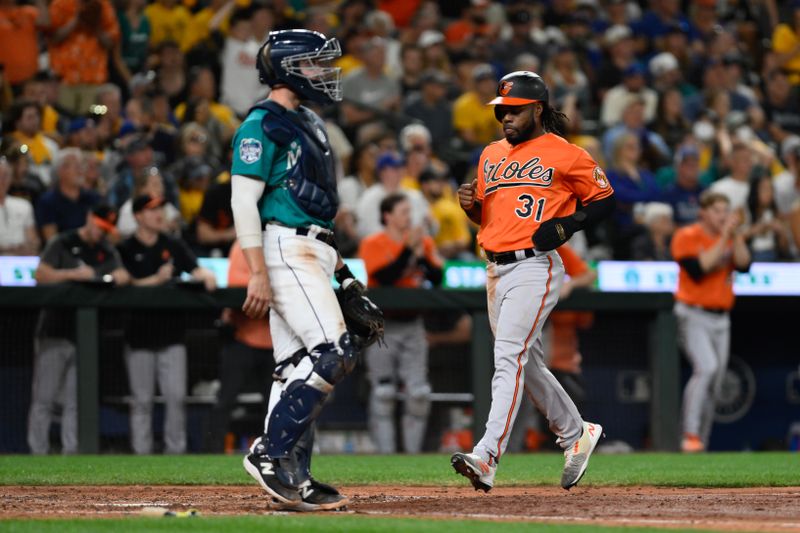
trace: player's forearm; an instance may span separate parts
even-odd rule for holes
[[[585,206],[574,214],[573,217],[579,224],[578,230],[593,227],[606,218],[612,215],[616,206],[616,200],[613,192],[610,196],[590,203]]]
[[[708,273],[718,268],[726,248],[727,238],[722,235],[710,248],[702,252],[698,256],[698,261],[703,272]]]
[[[742,272],[746,272],[748,271],[752,261],[752,257],[748,247],[743,237],[738,235],[733,238],[733,260],[736,270]]]

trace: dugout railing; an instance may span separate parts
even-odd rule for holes
[[[177,312],[240,306],[244,297],[244,289],[221,289],[209,294],[196,287],[111,288],[66,284],[46,287],[0,287],[0,310],[43,308],[74,308],[76,312],[78,359],[79,450],[83,453],[97,453],[99,449],[99,411],[100,401],[98,389],[99,347],[99,315],[106,310],[135,309],[172,309]],[[646,329],[648,363],[651,387],[649,426],[652,450],[673,450],[677,448],[679,429],[680,362],[678,355],[675,320],[672,314],[672,295],[665,293],[605,293],[576,290],[569,298],[559,303],[558,309],[635,314],[637,327]],[[384,309],[444,312],[448,310],[463,310],[472,314],[471,386],[474,399],[473,412],[473,427],[475,435],[480,435],[489,410],[493,366],[492,357],[492,340],[486,308],[486,293],[481,290],[434,290],[376,289],[369,292],[372,299]]]

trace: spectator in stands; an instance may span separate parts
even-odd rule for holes
[[[549,90],[550,98],[557,102],[559,107],[565,97],[572,96],[576,101],[576,105],[584,110],[591,110],[591,97],[588,77],[583,72],[574,51],[569,46],[563,46],[558,48],[545,67],[544,74]]]
[[[253,31],[253,25],[250,19],[251,11],[240,8],[231,15],[229,25],[229,32],[226,38],[221,58],[222,70],[221,85],[221,101],[232,108],[239,117],[244,117],[251,106],[266,95],[265,86],[260,83],[257,76],[252,75],[256,62],[256,57],[261,43],[256,40]]]
[[[355,213],[357,226],[357,231],[360,238],[379,232],[382,226],[380,210],[380,202],[389,194],[401,192],[401,183],[403,175],[404,164],[401,158],[394,153],[388,152],[381,155],[376,162],[376,170],[378,181],[365,190],[358,202]],[[412,189],[402,189],[412,207],[412,226],[417,227],[429,227],[430,223],[429,205],[420,191]]]
[[[178,44],[173,40],[165,40],[155,48],[157,60],[157,89],[168,97],[170,108],[172,108],[184,101],[187,84],[187,75],[185,69],[185,58]]]
[[[644,231],[634,238],[631,247],[631,259],[638,261],[672,261],[670,242],[675,229],[673,209],[669,204],[658,202],[650,202],[644,205],[642,219]]]
[[[93,112],[100,123],[99,127],[103,128],[104,124],[107,132],[113,137],[117,137],[123,124],[122,109],[122,93],[118,86],[109,83],[98,87],[95,94]]]
[[[52,74],[45,72],[38,72],[34,77],[27,80],[22,86],[22,91],[20,95],[20,100],[27,100],[35,102],[39,105],[40,111],[42,115],[41,124],[41,132],[56,141],[60,140],[59,129],[60,116],[58,112],[50,101],[48,93],[48,84],[51,83]]]
[[[617,200],[615,213],[613,219],[615,257],[621,259],[628,258],[630,253],[630,244],[638,229],[634,215],[635,205],[641,203],[660,201],[661,195],[654,175],[642,167],[640,162],[642,154],[639,138],[635,135],[630,133],[626,133],[619,136],[615,141],[614,149],[610,167],[607,172],[609,182],[614,189]]]
[[[500,137],[499,126],[492,107],[486,105],[495,95],[497,87],[497,75],[490,64],[479,64],[472,69],[471,78],[473,85],[472,89],[458,97],[453,105],[453,125],[460,138],[470,147],[478,147],[491,143]]]
[[[386,47],[385,41],[379,37],[374,37],[361,43],[360,54],[363,60],[364,66],[354,70],[342,80],[342,90],[347,99],[341,106],[341,115],[344,126],[352,127],[381,117],[382,113],[398,111],[400,104],[400,87],[398,81],[389,77],[384,71],[385,67]]]
[[[658,94],[653,90],[646,86],[645,69],[641,63],[633,62],[623,71],[623,82],[613,87],[606,92],[601,107],[601,121],[604,126],[611,127],[621,123],[624,110],[632,97],[640,98],[644,103],[644,114],[643,118],[645,123],[650,123],[655,119],[658,102]]]
[[[185,160],[182,174],[177,178],[178,190],[178,206],[185,227],[189,228],[190,243],[194,245],[194,237],[196,237],[196,219],[202,205],[204,197],[214,175],[214,169],[198,157],[190,157]]]
[[[755,165],[755,159],[753,151],[745,142],[735,142],[727,161],[730,174],[711,184],[711,190],[727,197],[730,207],[733,211],[741,210],[740,216],[744,219],[744,210],[746,206],[750,187],[750,181]]]
[[[395,24],[390,14],[382,10],[377,9],[373,9],[366,14],[363,22],[363,26],[369,34],[379,37],[384,40],[386,47],[386,72],[392,79],[398,79],[402,76],[401,53],[401,43],[394,37],[396,29]],[[325,31],[321,33],[328,35]]]
[[[434,152],[440,154],[450,148],[453,138],[453,121],[452,104],[447,97],[447,88],[450,81],[448,76],[442,71],[429,70],[424,72],[420,79],[420,92],[411,94],[407,99],[404,109],[405,114],[412,118],[419,120],[429,130],[433,143]]]
[[[38,33],[50,25],[49,11],[46,0],[36,0],[33,5],[17,5],[17,0],[1,0],[0,5],[0,65],[4,66],[3,75],[8,83],[13,87],[20,88],[25,81],[33,78],[37,72],[38,60]]]
[[[154,155],[153,150],[146,138],[142,135],[136,135],[126,143],[123,149],[124,157],[124,162],[117,170],[115,178],[108,185],[108,201],[115,206],[120,206],[130,198],[133,190],[135,176],[154,166]],[[170,197],[169,190],[166,197]]]
[[[9,196],[8,192],[12,182],[12,169],[5,157],[0,157],[0,255],[17,255],[21,256],[34,255],[38,252],[40,243],[33,214],[33,208],[30,202],[26,199]]]
[[[29,171],[30,165],[30,159],[28,155],[28,149],[27,145],[12,142],[3,150],[3,155],[10,167],[11,173],[11,184],[8,193],[11,196],[18,197],[27,200],[34,206],[36,205],[40,196],[45,190],[45,186],[39,176]]]
[[[133,212],[133,202],[134,198],[145,195],[161,198],[165,197],[165,189],[164,180],[158,168],[150,166],[137,174],[134,180],[134,188],[133,193],[120,208],[117,229],[122,239],[126,239],[135,233],[138,224]],[[181,220],[180,212],[171,202],[164,202],[164,232],[172,236],[180,236]]]
[[[401,188],[418,190],[420,187],[419,178],[425,170],[432,167],[440,172],[446,172],[446,165],[435,157],[431,144],[432,140],[430,131],[423,124],[409,124],[400,131],[399,140],[402,151],[405,157],[405,174],[401,183]]]
[[[423,53],[421,48],[414,44],[406,44],[402,46],[400,59],[401,63],[401,75],[399,79],[401,94],[407,98],[415,92],[421,90],[421,80],[424,69]],[[435,69],[430,70],[435,71]]]
[[[49,52],[51,69],[61,77],[62,83],[59,96],[59,104],[74,114],[86,114],[94,102],[96,89],[108,80],[109,51],[117,45],[120,37],[119,28],[114,10],[109,0],[55,0],[50,4],[51,32]]]
[[[684,115],[683,106],[683,98],[679,89],[675,87],[671,87],[662,92],[659,96],[655,121],[653,125],[653,131],[659,135],[665,142],[668,146],[673,147],[679,145],[691,130],[691,125]]]
[[[705,189],[700,181],[699,151],[693,144],[686,144],[677,150],[675,158],[674,182],[667,186],[662,196],[664,202],[670,205],[673,211],[675,224],[682,226],[695,222],[697,219],[700,207],[700,197]]]
[[[790,77],[789,80],[794,86],[800,86],[800,3],[794,1],[792,4],[791,19],[776,26],[772,35],[772,50],[776,53],[778,66],[788,73]]]
[[[445,42],[445,38],[442,33],[433,29],[421,32],[417,44],[423,50],[423,66],[425,70],[430,69],[435,69],[452,74],[454,70]]]
[[[471,241],[468,219],[456,200],[444,174],[429,167],[418,178],[421,191],[430,205],[431,213],[437,231],[433,235],[436,246],[442,256],[447,259],[456,259],[463,258],[464,254],[469,256],[468,252]]]
[[[365,190],[376,182],[376,164],[380,151],[376,143],[369,142],[356,147],[350,162],[350,173],[338,183],[338,192],[340,203],[335,222],[335,230],[339,249],[343,257],[353,257],[357,251],[358,243],[360,239],[357,231],[356,216],[357,206],[361,197]]]
[[[687,117],[690,121],[694,121],[705,112],[707,102],[720,92],[727,92],[730,98],[730,109],[738,111],[746,111],[750,104],[749,100],[737,92],[728,90],[725,68],[721,59],[715,58],[708,58],[705,62],[702,72],[702,90],[695,94],[686,97],[684,101],[684,110]]]
[[[62,404],[61,425],[61,438],[62,454],[73,454],[78,452],[76,353],[75,337],[76,331],[74,312],[45,309],[40,315],[34,339],[35,349],[34,370],[28,426],[28,443],[32,453],[40,456],[49,452],[49,431],[54,407],[58,402]],[[84,223],[78,228],[59,233],[45,246],[35,273],[37,284],[44,285],[73,281],[90,281],[112,283],[119,285],[127,284],[130,278],[123,266],[118,253],[107,239],[108,234],[114,233],[115,211],[108,205],[97,205],[84,215]]]
[[[539,46],[531,37],[531,31],[533,18],[527,4],[511,6],[507,14],[507,20],[510,27],[510,35],[494,44],[492,48],[492,62],[503,66],[504,73],[511,72],[516,70],[513,63],[519,55],[526,53],[532,53],[538,56],[543,52]]]
[[[147,0],[128,0],[117,12],[117,18],[120,29],[120,57],[127,72],[124,76],[128,82],[133,75],[144,70],[146,64],[151,31],[151,24],[144,11],[147,4]]]
[[[177,0],[157,0],[145,7],[145,13],[151,25],[150,42],[151,49],[167,41],[171,41],[179,44],[183,42],[187,28],[191,19],[191,14],[184,5]]]
[[[766,116],[769,123],[770,133],[774,139],[780,142],[788,134],[800,135],[800,110],[797,104],[800,99],[800,86],[791,84],[786,74],[779,70],[774,70],[767,73],[766,78],[766,87],[763,105]]]
[[[71,119],[69,123],[64,142],[64,147],[75,147],[87,152],[96,152],[98,147],[98,137],[97,128],[93,119],[82,117]]]
[[[225,174],[225,179],[212,184],[205,193],[196,221],[196,242],[208,252],[207,254],[215,257],[227,255],[236,238],[231,205],[231,183],[229,175]]]
[[[431,388],[428,379],[428,349],[422,317],[417,311],[386,313],[385,334],[385,346],[373,345],[367,348],[365,356],[370,383],[369,420],[370,433],[380,453],[397,453],[394,419],[394,408],[398,392],[402,389],[405,394],[405,406],[402,422],[403,450],[408,453],[419,453],[422,449],[430,406]],[[369,279],[368,287],[389,286],[405,288],[420,288],[427,284],[440,285],[443,274],[443,262],[432,239],[424,234],[424,228],[412,224],[411,205],[403,193],[387,195],[380,203],[381,222],[385,229],[364,239],[359,248],[359,256],[364,260]]]
[[[447,25],[444,33],[448,49],[453,53],[460,53],[466,50],[470,44],[471,38],[476,35],[489,35],[494,31],[487,19],[487,9],[489,2],[485,0],[477,0],[467,3],[462,3],[461,16]]]
[[[781,157],[787,169],[774,177],[775,199],[779,214],[783,217],[789,214],[794,206],[800,199],[800,137],[796,136],[790,136],[785,139],[781,145]]]
[[[606,29],[603,35],[603,43],[606,48],[606,56],[598,72],[597,81],[601,100],[607,90],[615,86],[622,84],[624,73],[634,62],[636,58],[632,31],[628,25],[617,24]]]
[[[211,51],[217,48],[213,42],[230,31],[230,18],[238,3],[233,0],[213,0],[191,16],[183,33],[182,41],[178,41],[185,54],[196,48],[205,51]]]
[[[102,177],[102,163],[101,156],[96,152],[83,150],[84,162],[84,187],[88,190],[92,191],[102,198],[106,197],[107,187],[106,180]]]
[[[756,92],[749,86],[745,78],[746,68],[745,58],[738,51],[734,50],[723,54],[722,61],[724,68],[725,87],[727,91],[744,98],[748,101],[748,108],[759,104]]]
[[[230,329],[230,338],[225,339],[220,355],[219,375],[220,385],[209,419],[205,452],[218,453],[223,452],[232,410],[236,404],[237,396],[254,377],[260,391],[265,383],[269,383],[274,366],[272,338],[270,334],[268,316],[261,319],[249,319],[240,309],[224,309],[221,321]],[[228,275],[228,287],[246,287],[250,278],[250,271],[239,243],[235,241],[230,249]],[[267,402],[276,398],[265,398]]]
[[[85,162],[82,152],[76,148],[66,148],[57,155],[53,165],[54,182],[52,188],[41,195],[35,207],[37,224],[45,243],[57,234],[83,226],[90,209],[101,201],[100,195],[85,188],[84,182],[85,176]]]
[[[145,312],[138,311],[130,316],[126,326],[125,358],[130,389],[133,399],[131,406],[131,444],[135,454],[149,454],[153,452],[152,413],[156,381],[165,400],[164,440],[166,453],[177,454],[186,452],[186,438],[185,401],[187,382],[186,348],[183,342],[185,325],[173,312],[149,310]],[[209,291],[216,289],[214,273],[197,265],[197,259],[183,242],[164,233],[164,199],[143,195],[134,199],[132,208],[138,225],[136,232],[119,246],[119,251],[124,265],[131,275],[133,286],[160,286],[180,278],[183,273],[189,274]]]
[[[14,103],[8,115],[7,123],[12,126],[10,138],[17,143],[27,146],[27,152],[31,161],[30,171],[38,175],[46,185],[50,183],[50,167],[59,151],[57,143],[43,133],[41,129],[42,119],[39,104],[29,100],[21,100]]]
[[[209,67],[198,66],[192,68],[189,73],[187,102],[191,104],[204,100],[208,102],[211,115],[221,123],[225,129],[223,133],[225,139],[229,139],[239,122],[232,109],[228,106],[215,101],[217,90],[215,75]],[[181,103],[175,107],[175,116],[184,123],[191,119],[185,116],[188,103]]]
[[[687,96],[697,92],[696,88],[684,80],[684,76],[677,58],[671,52],[661,52],[650,59],[648,65],[648,69],[652,78],[652,88],[662,95],[671,90],[678,90],[681,96]]]
[[[777,261],[789,255],[789,231],[784,221],[779,218],[772,179],[768,172],[762,170],[751,180],[747,202],[746,221],[742,229],[744,237],[748,245],[753,261],[766,262],[772,262]]]
[[[642,163],[651,169],[658,168],[669,161],[671,152],[663,138],[657,133],[648,128],[644,117],[645,111],[645,102],[640,95],[629,95],[628,100],[623,109],[622,119],[621,123],[607,130],[604,134],[602,139],[603,151],[606,161],[612,161],[614,147],[619,136],[626,133],[634,134],[639,140],[642,153]]]

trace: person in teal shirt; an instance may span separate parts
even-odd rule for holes
[[[342,54],[337,40],[309,30],[272,31],[256,57],[261,82],[271,86],[270,96],[252,108],[232,139],[232,206],[237,236],[251,272],[243,311],[252,318],[263,317],[268,310],[276,366],[263,435],[255,441],[243,461],[246,471],[263,487],[278,508],[307,511],[340,509],[349,501],[333,487],[314,480],[310,471],[314,423],[329,392],[354,368],[357,350],[347,328],[330,280],[334,275],[343,290],[363,294],[364,288],[347,268],[337,250],[332,228],[338,205],[334,158],[323,121],[311,110],[300,105],[302,100],[329,103],[341,100],[340,70],[327,64]]]

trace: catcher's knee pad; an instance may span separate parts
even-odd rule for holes
[[[299,364],[304,357],[309,356],[308,352],[305,348],[301,348],[289,357],[277,363],[272,375],[273,380],[285,384],[292,372]]]
[[[349,333],[345,332],[336,344],[326,344],[318,346],[311,351],[311,356],[315,361],[313,371],[310,380],[314,379],[314,386],[319,386],[320,390],[327,392],[353,370],[356,362],[357,353],[353,346]],[[318,381],[323,380],[330,387],[325,391],[325,385]]]
[[[396,385],[392,382],[386,382],[384,383],[379,383],[372,388],[371,397],[371,410],[373,415],[377,416],[388,417],[393,415],[397,390]]]
[[[405,403],[405,413],[411,416],[423,418],[427,417],[430,411],[431,399],[430,401],[431,388],[428,383],[424,383],[408,390]]]

